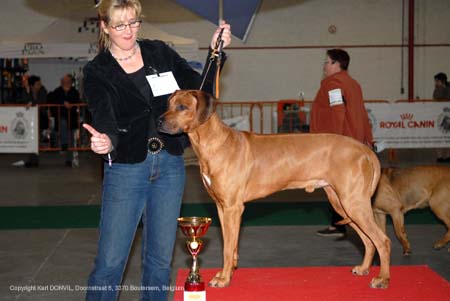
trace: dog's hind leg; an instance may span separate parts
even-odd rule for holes
[[[355,230],[362,240],[365,247],[365,252],[364,259],[362,265],[356,266],[352,269],[352,273],[356,275],[368,275],[369,271],[375,251],[375,248],[372,242],[358,227],[355,223],[351,222],[348,224]],[[324,189],[330,202],[333,206],[337,213],[339,213],[345,220],[349,219],[346,212],[342,206],[336,193],[331,187],[324,187]]]
[[[364,198],[362,192],[354,193],[349,196],[337,196],[336,192],[330,187],[323,187],[326,193],[335,210],[346,220],[352,220],[349,224],[359,235],[365,247],[365,254],[362,264],[353,268],[352,273],[359,275],[367,275],[369,271],[375,251],[375,247],[379,251],[381,265],[379,277],[372,278],[371,287],[376,288],[387,288],[389,283],[390,245],[390,241],[387,237],[377,225],[372,210],[370,198]],[[357,206],[352,206],[352,200],[358,200]]]
[[[332,187],[328,186],[325,187],[323,187],[324,191],[325,191],[327,196],[330,203],[334,209],[343,219],[342,224],[340,221],[339,224],[343,225],[347,223],[345,222],[348,218],[346,213],[342,206],[338,197],[336,193]]]
[[[366,247],[366,251],[363,262],[360,268],[362,272],[371,265],[374,253],[373,245],[367,242],[367,236],[375,246],[380,256],[380,272],[378,276],[372,279],[370,286],[373,288],[387,288],[389,284],[390,274],[389,270],[390,260],[390,240],[376,224],[373,214],[369,197],[364,198],[363,195],[353,195],[352,199],[360,199],[359,206],[351,206],[351,202],[343,202],[343,204],[350,204],[346,207],[344,207],[350,218],[356,225],[356,227],[352,227],[357,231]],[[357,267],[355,267],[354,272]]]
[[[450,194],[449,189],[445,187],[445,184],[437,186],[434,190],[429,202],[431,210],[435,213],[436,216],[446,224],[447,230],[446,234],[439,240],[434,244],[434,249],[440,249],[445,247],[449,243],[450,239],[450,203],[448,199]],[[447,251],[450,252],[450,247]]]
[[[237,250],[240,228],[242,214],[244,210],[243,202],[239,202],[235,205],[219,209],[219,216],[221,223],[224,246],[223,251],[223,269],[217,273],[213,279],[209,282],[209,286],[216,287],[225,287],[229,285],[233,272],[237,264]]]
[[[370,270],[375,252],[375,246],[368,236],[359,228],[357,224],[356,224],[352,222],[348,224],[355,230],[355,231],[361,239],[363,243],[365,248],[364,252],[364,256],[363,260],[361,264],[354,267],[353,266],[352,272],[354,275],[358,275],[360,276],[364,275],[368,275]]]
[[[386,223],[387,221],[386,217],[386,213],[382,212],[381,210],[375,209],[374,212],[374,217],[377,224],[381,230],[385,233],[386,233]]]
[[[354,267],[351,272],[356,275],[368,275],[370,267],[372,263],[373,258],[375,251],[375,246],[366,234],[354,223],[350,222],[349,224],[357,233],[363,242],[365,249],[364,258],[362,264]],[[333,207],[340,215],[344,217],[344,220],[351,220],[351,214],[349,218],[349,216],[343,207],[337,195],[334,190],[330,187],[323,187],[328,197],[330,202],[333,206]]]

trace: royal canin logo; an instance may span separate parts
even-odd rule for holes
[[[400,116],[402,120],[412,120],[414,116],[412,113],[403,113],[405,114],[401,114]]]
[[[411,128],[434,128],[435,126],[435,121],[433,120],[414,120],[414,114],[410,113],[402,113],[404,114],[400,114],[400,116],[401,120],[395,121],[380,121],[379,126],[379,128],[384,129],[389,129],[404,128],[402,129]]]

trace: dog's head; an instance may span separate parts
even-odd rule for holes
[[[183,132],[187,133],[196,128],[208,120],[208,118],[214,113],[214,99],[212,95],[200,90],[177,90],[170,97],[167,112],[160,117],[158,131],[169,134],[177,134]]]

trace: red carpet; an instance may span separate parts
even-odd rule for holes
[[[398,301],[435,300],[450,301],[450,283],[426,266],[420,266],[392,266],[390,288],[383,290],[369,288],[370,280],[380,271],[378,266],[372,267],[369,276],[355,276],[351,274],[351,267],[315,267],[293,268],[239,268],[235,272],[230,286],[222,289],[206,287],[207,301],[241,301],[254,300],[263,301],[324,300],[328,301],[339,300],[387,301],[392,300]],[[177,287],[183,287],[189,269],[179,269],[176,282]],[[219,269],[206,269],[201,269],[202,277],[206,283],[212,278]],[[183,290],[176,290],[174,301],[183,301]]]

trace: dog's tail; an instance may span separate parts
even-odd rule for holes
[[[381,168],[380,163],[376,155],[373,151],[369,150],[368,149],[367,156],[368,154],[368,159],[372,166],[372,178],[370,190],[371,196],[374,194],[377,188],[381,173]]]

